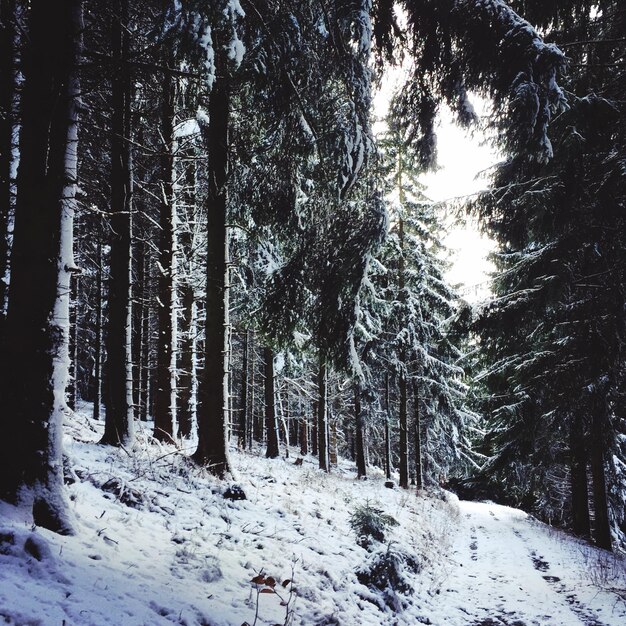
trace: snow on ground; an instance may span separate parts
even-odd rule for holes
[[[435,623],[450,626],[464,626],[468,624],[495,625],[597,626],[626,625],[626,575],[624,558],[599,550],[534,520],[522,511],[489,503],[460,502],[461,521],[455,541],[449,573],[440,595],[440,603],[446,608]]]
[[[148,430],[140,428],[137,447],[132,452],[97,445],[102,426],[80,413],[67,422],[66,448],[72,467],[69,489],[78,534],[64,538],[32,526],[22,510],[0,504],[0,623],[28,626],[143,626],[162,625],[227,626],[284,624],[289,611],[294,625],[365,626],[432,624],[439,626],[570,626],[615,626],[626,623],[626,604],[611,588],[624,584],[623,561],[589,547],[532,520],[522,512],[490,504],[460,503],[451,495],[417,497],[411,492],[385,488],[383,476],[373,471],[368,481],[357,481],[351,464],[343,461],[330,476],[318,471],[314,457],[295,465],[295,458],[270,460],[246,452],[232,455],[246,500],[229,500],[223,496],[232,483],[220,482],[189,462],[181,450],[152,441]],[[357,507],[367,504],[382,510],[400,523],[387,532],[387,542],[367,550],[359,545],[349,522]],[[397,554],[396,567],[385,571],[396,583],[396,591],[375,589],[370,583],[382,575],[373,565]],[[262,592],[250,581],[258,574],[275,577],[280,595]]]

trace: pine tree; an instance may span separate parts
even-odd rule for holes
[[[176,287],[177,211],[175,193],[177,147],[175,134],[177,83],[175,77],[170,74],[165,76],[161,101],[160,129],[161,151],[159,166],[160,198],[159,215],[160,237],[158,266],[159,274],[157,372],[154,417],[155,425],[154,436],[160,440],[172,440],[176,419],[176,357],[177,351],[176,316],[177,296]],[[162,51],[162,66],[175,67],[175,58],[172,41],[165,40],[161,42]]]
[[[105,333],[106,356],[105,367],[105,430],[101,442],[105,444],[131,446],[134,439],[134,412],[132,394],[132,359],[131,272],[132,204],[131,107],[132,91],[130,71],[128,63],[130,51],[129,16],[129,0],[116,0],[111,28],[113,67],[111,90],[111,101],[112,115],[111,122],[110,223],[111,227],[110,272],[108,286],[108,312]]]
[[[18,36],[17,23],[18,17],[17,2],[13,0],[1,0],[0,5],[0,147],[0,327],[6,314],[9,275],[10,227],[12,212],[14,208],[13,195],[13,171],[15,159],[16,118],[18,47]]]
[[[31,491],[34,523],[61,533],[71,533],[71,522],[63,487],[62,430],[63,413],[67,410],[65,388],[68,382],[69,308],[70,278],[77,270],[73,260],[72,231],[77,179],[77,116],[79,91],[77,68],[81,53],[82,4],[79,0],[64,3],[62,8],[45,1],[31,2],[28,25],[29,45],[24,49],[23,67],[24,79],[21,116],[20,163],[18,172],[14,235],[11,260],[11,282],[6,326],[1,339],[0,401],[3,407],[3,444],[0,479],[0,497],[13,501],[24,495],[23,486]]]
[[[442,230],[435,206],[425,198],[417,177],[420,170],[416,159],[403,142],[401,129],[392,119],[388,133],[380,140],[382,169],[386,176],[390,198],[390,233],[379,255],[379,262],[384,269],[377,277],[378,298],[387,303],[386,311],[381,314],[381,330],[387,341],[385,360],[398,382],[399,462],[401,486],[408,487],[410,470],[409,449],[413,448],[416,460],[417,475],[422,469],[425,484],[434,485],[446,479],[452,468],[459,464],[460,456],[468,446],[464,432],[472,417],[465,404],[464,372],[457,364],[462,355],[449,326],[458,306],[457,296],[444,278]],[[413,399],[413,424],[409,421],[411,392]]]
[[[477,204],[487,228],[502,246],[496,260],[500,273],[496,282],[497,299],[483,311],[478,327],[488,339],[482,349],[495,361],[484,377],[497,400],[491,402],[493,418],[489,446],[493,458],[486,469],[510,486],[517,499],[546,517],[571,526],[581,535],[589,532],[588,480],[593,483],[595,524],[593,530],[597,545],[611,548],[611,524],[616,537],[623,541],[618,529],[624,518],[619,499],[624,487],[619,480],[624,457],[618,440],[621,427],[624,329],[623,320],[623,234],[624,175],[619,169],[617,155],[624,144],[623,86],[617,68],[624,58],[623,13],[615,1],[599,4],[564,2],[548,5],[524,1],[523,8],[572,58],[566,83],[570,107],[554,123],[556,138],[553,161],[539,165],[512,154],[494,176],[495,191]]]

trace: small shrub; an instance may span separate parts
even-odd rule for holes
[[[387,547],[383,547],[371,555],[367,563],[356,572],[359,582],[371,589],[381,592],[386,605],[394,611],[400,611],[406,607],[406,600],[401,596],[410,596],[414,590],[407,572],[418,573],[420,569],[419,563],[415,557],[407,553],[390,543]]]
[[[256,626],[259,619],[260,597],[265,594],[276,597],[280,602],[280,606],[285,608],[285,616],[283,624],[277,624],[273,626],[292,626],[295,618],[294,606],[296,597],[296,592],[293,582],[295,563],[292,566],[292,577],[281,581],[271,576],[267,576],[261,572],[251,579],[252,588],[256,591],[256,599],[252,604],[256,610],[252,624],[245,622],[241,626]]]
[[[368,503],[357,507],[350,519],[350,526],[357,536],[357,544],[369,550],[375,542],[382,544],[385,540],[387,529],[398,525],[398,522],[391,516],[383,512],[382,509],[372,506]]]

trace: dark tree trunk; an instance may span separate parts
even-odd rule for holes
[[[318,409],[319,403],[316,399],[312,404],[312,411],[313,415],[311,433],[311,451],[314,456],[318,456],[318,431],[317,427],[318,415]]]
[[[227,197],[230,89],[223,61],[218,54],[217,63],[217,78],[209,99],[209,125],[202,128],[207,148],[209,164],[207,206],[207,261],[205,344],[205,363],[199,382],[198,433],[198,447],[193,457],[198,463],[209,466],[210,470],[217,475],[222,476],[231,471],[228,453],[229,364],[230,356],[229,340],[228,281],[227,271],[228,263]]]
[[[255,381],[256,377],[255,358],[255,334],[253,330],[250,333],[248,353],[250,375],[249,384],[249,410],[248,408],[250,419],[250,435],[248,439],[250,449],[252,449],[253,440],[260,441],[259,436],[262,440],[262,434],[259,433],[259,428],[258,421],[255,417]]]
[[[306,456],[309,451],[308,422],[306,413],[306,409],[301,407],[301,416],[299,422],[299,435],[300,451],[301,455]]]
[[[414,421],[415,451],[415,474],[416,488],[418,491],[423,488],[422,448],[421,435],[421,416],[419,406],[420,399],[418,383],[414,380],[413,385]]]
[[[399,453],[399,483],[401,488],[408,488],[409,484],[408,434],[407,405],[407,390],[406,373],[401,371],[399,377],[399,444],[400,448]]]
[[[366,462],[364,436],[364,421],[361,403],[361,391],[357,382],[354,386],[354,400],[355,422],[356,459],[357,473],[359,478],[366,476]]]
[[[152,348],[153,344],[152,337],[153,326],[152,283],[150,250],[147,246],[144,256],[142,295],[143,293],[142,304],[141,332],[142,342],[139,357],[139,400],[138,407],[140,420],[144,422],[148,420],[151,413],[152,383]]]
[[[175,141],[174,134],[176,85],[172,76],[166,76],[162,96],[160,134],[162,143],[159,167],[160,189],[159,225],[160,229],[158,298],[158,328],[156,384],[154,418],[154,437],[162,441],[171,441],[174,434],[175,411],[176,407],[175,390],[176,385],[175,304],[175,259],[176,235],[175,231],[176,213],[174,193]],[[164,54],[164,65],[172,67],[176,64],[172,54]]]
[[[594,412],[592,418],[590,448],[590,460],[593,488],[594,510],[594,540],[597,546],[608,550],[612,550],[611,532],[608,511],[608,504],[606,487],[605,464],[604,452],[606,445],[607,411],[606,402],[602,399],[598,399],[593,408]]]
[[[587,460],[586,445],[581,415],[577,412],[574,416],[570,432],[570,461],[571,483],[572,527],[575,534],[585,537],[590,537],[590,525],[587,470]]]
[[[318,455],[319,468],[328,472],[330,469],[329,465],[328,442],[328,431],[327,427],[328,415],[327,390],[327,368],[322,356],[320,359],[318,377],[317,425]]]
[[[143,343],[148,340],[143,335],[143,320],[145,313],[145,299],[147,290],[146,279],[146,252],[147,244],[139,239],[134,246],[134,256],[133,261],[135,266],[136,286],[134,293],[134,302],[132,308],[132,332],[133,378],[132,382],[133,394],[133,404],[136,416],[141,413],[141,394],[142,378],[145,374],[142,367],[141,352]]]
[[[391,430],[390,426],[391,422],[390,395],[390,384],[389,375],[387,372],[385,375],[385,441],[385,471],[387,480],[391,480],[392,467],[391,444]]]
[[[282,438],[284,441],[286,452],[286,458],[289,458],[289,448],[291,444],[290,435],[290,414],[288,390],[286,388],[283,394],[277,390],[277,396],[280,419],[280,425],[282,434]]]
[[[152,364],[151,335],[153,315],[153,310],[150,299],[146,298],[144,305],[145,309],[142,321],[142,336],[146,338],[142,345],[141,354],[141,369],[142,371],[140,393],[139,419],[144,422],[148,420],[151,414],[152,382]]]
[[[81,52],[82,4],[81,0],[69,0],[61,5],[44,0],[32,0],[30,7],[29,42],[24,55],[24,86],[22,96],[21,158],[17,181],[17,196],[11,264],[12,274],[5,331],[0,348],[0,425],[3,435],[0,439],[0,498],[15,501],[24,486],[34,486],[33,519],[36,524],[64,534],[72,531],[63,484],[62,459],[62,420],[66,405],[65,390],[68,380],[68,330],[70,277],[74,271],[72,233],[77,171],[77,105],[79,89],[76,71]]]
[[[264,387],[265,409],[265,418],[267,438],[266,458],[277,458],[279,455],[279,431],[275,402],[275,384],[274,361],[274,353],[270,347],[265,347],[264,352]]]
[[[401,370],[399,374],[399,475],[399,483],[402,488],[408,488],[409,484],[408,424],[407,407],[407,389],[406,354],[404,348],[400,352],[400,358]],[[399,298],[402,302],[406,299],[405,288],[404,236],[404,228],[403,219],[399,218],[398,229],[400,252],[398,275]],[[401,158],[398,165],[398,188],[400,196],[400,204],[404,204],[402,181],[403,166]],[[406,324],[406,320],[401,320],[402,324]]]
[[[16,125],[16,114],[15,110],[16,86],[17,48],[16,10],[15,0],[0,0],[0,333],[6,313],[8,287],[7,280],[9,268],[9,222],[13,210],[12,181],[14,135]]]
[[[242,449],[246,449],[248,441],[249,424],[248,399],[249,357],[248,359],[249,339],[250,331],[246,330],[243,337],[243,352],[242,357],[241,380],[240,398],[239,407],[239,425],[238,446]]]
[[[102,314],[103,282],[102,278],[103,268],[103,262],[102,239],[101,224],[99,224],[97,247],[97,263],[96,286],[96,316],[94,334],[94,391],[93,420],[100,420],[100,411],[102,400]]]
[[[70,357],[69,372],[69,378],[67,392],[67,402],[68,406],[72,411],[76,410],[78,399],[78,360],[77,356],[79,336],[79,323],[77,310],[79,298],[79,277],[72,281],[70,296],[69,325],[69,353]]]
[[[182,310],[181,322],[182,322],[180,346],[180,362],[178,388],[178,409],[179,437],[190,437],[192,430],[194,408],[193,403],[193,394],[195,374],[195,311],[193,286],[186,282],[182,282],[180,287]]]
[[[113,66],[112,93],[111,157],[110,276],[108,286],[108,317],[106,329],[106,340],[105,429],[101,444],[132,446],[134,435],[132,387],[132,356],[131,269],[132,197],[132,167],[130,141],[131,97],[131,78],[129,72],[129,37],[127,29],[128,17],[128,0],[113,0],[112,46]]]

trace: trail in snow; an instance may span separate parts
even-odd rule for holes
[[[440,601],[446,615],[445,626],[610,626],[626,623],[626,608],[616,595],[598,590],[591,579],[602,575],[603,569],[614,557],[605,553],[606,562],[601,560],[603,553],[592,549],[535,521],[521,511],[489,503],[461,502],[461,518],[459,531],[453,549],[449,575],[441,588]]]

